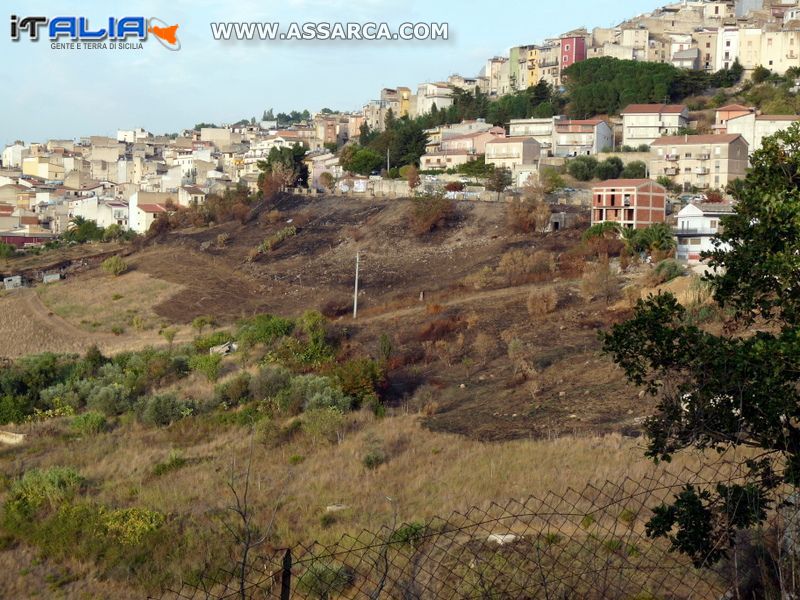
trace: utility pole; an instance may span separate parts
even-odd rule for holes
[[[389,172],[391,167],[390,164],[390,151],[388,147],[387,148],[387,176]]]
[[[359,273],[360,252],[357,251],[356,261],[355,282],[354,292],[353,313],[353,317],[354,321],[357,317],[358,303]]]

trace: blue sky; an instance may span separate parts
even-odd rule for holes
[[[576,27],[610,26],[665,3],[651,0],[568,0],[560,2],[466,2],[462,0],[189,0],[122,2],[86,1],[16,2],[8,3],[6,16],[85,16],[98,25],[110,16],[145,16],[179,24],[180,52],[169,52],[151,39],[139,51],[53,50],[47,40],[10,42],[8,22],[0,28],[0,52],[7,82],[0,98],[0,146],[19,138],[28,141],[112,134],[119,128],[143,127],[157,133],[177,131],[202,121],[229,122],[245,117],[260,117],[263,110],[272,107],[276,112],[307,108],[312,111],[325,107],[353,111],[378,95],[381,88],[405,85],[415,89],[419,82],[443,79],[450,74],[476,75],[489,56],[506,53],[512,45],[534,43]],[[211,38],[211,21],[291,21],[387,22],[394,27],[404,22],[449,22],[450,40],[431,42],[307,42],[220,42]]]

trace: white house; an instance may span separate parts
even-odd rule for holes
[[[686,205],[677,215],[677,226],[675,230],[677,241],[677,249],[676,256],[678,260],[690,263],[701,263],[700,253],[713,250],[712,238],[721,231],[720,218],[734,212],[733,205],[729,203],[700,203]]]
[[[130,229],[138,233],[142,234],[147,232],[155,219],[160,216],[166,216],[169,212],[167,205],[168,200],[177,203],[176,194],[171,193],[138,191],[132,195],[129,202],[129,217],[128,221]]]
[[[196,206],[201,205],[205,202],[206,194],[203,190],[196,186],[183,186],[178,189],[178,203],[182,206]]]
[[[800,116],[794,115],[757,115],[751,112],[747,114],[728,119],[726,125],[727,133],[740,135],[748,142],[748,146],[751,153],[760,148],[764,138],[788,128],[795,122],[800,121]]]
[[[683,105],[653,104],[630,104],[621,113],[623,120],[623,145],[635,148],[642,145],[650,145],[661,136],[677,134],[681,128],[689,127],[689,112],[687,107]]]
[[[123,201],[114,199],[102,198],[94,195],[69,201],[69,213],[70,217],[82,217],[85,219],[95,221],[99,227],[107,227],[113,224],[116,224],[124,229],[128,228],[129,209],[128,204]]]

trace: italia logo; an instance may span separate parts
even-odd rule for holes
[[[161,19],[154,17],[148,19],[144,17],[110,17],[98,25],[91,25],[87,17],[59,16],[50,18],[42,16],[19,17],[11,14],[10,23],[10,33],[12,41],[18,41],[25,37],[32,41],[39,41],[42,31],[52,43],[64,41],[78,42],[111,43],[113,48],[117,43],[140,43],[146,41],[150,33],[166,49],[176,51],[182,46],[177,36],[178,24],[170,25]]]

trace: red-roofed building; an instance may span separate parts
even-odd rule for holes
[[[723,134],[727,133],[727,122],[732,119],[751,114],[755,112],[755,108],[751,108],[738,104],[730,104],[717,109],[715,115],[715,122],[713,126],[714,133]]]
[[[689,112],[687,107],[683,105],[657,104],[630,104],[621,113],[623,121],[623,145],[635,148],[644,145],[650,146],[657,138],[666,135],[676,135],[680,129],[688,127],[689,123]]]
[[[619,223],[623,228],[644,228],[656,223],[661,223],[665,221],[666,189],[654,181],[647,179],[618,179],[597,183],[592,188],[592,201],[591,220],[592,224],[607,222]]]

